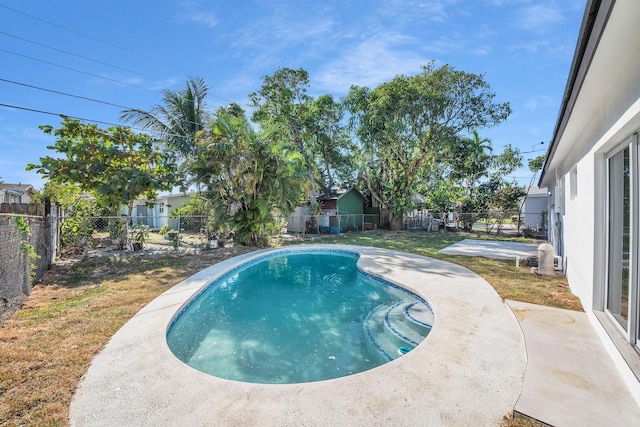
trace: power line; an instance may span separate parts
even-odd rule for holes
[[[144,58],[160,62],[157,58],[152,58],[113,43],[69,28],[64,26],[29,14],[2,4],[0,4],[0,7],[25,16],[30,18],[98,42],[108,45]],[[149,78],[157,81],[166,83],[171,86],[171,82],[115,65],[83,56],[61,49],[24,38],[0,31],[1,34],[18,39],[60,52],[94,62],[117,69]],[[159,91],[114,79],[109,78],[97,75],[87,72],[25,55],[16,52],[0,49],[0,50],[11,54],[65,69],[125,85],[143,89],[148,91],[159,92]],[[210,97],[215,98],[228,103],[236,103],[234,101],[209,92]],[[209,81],[216,83],[213,79]],[[244,105],[250,106],[248,103]]]
[[[64,92],[40,87],[24,83],[6,79],[0,77],[0,81],[8,83],[22,86],[38,90],[56,94],[90,101],[103,104],[120,108],[125,109],[132,109],[129,107],[117,104],[88,97],[77,95],[71,94]]]
[[[20,110],[48,115],[52,115],[60,117],[67,117],[78,120],[108,125],[113,126],[120,126],[122,125],[109,122],[88,119],[80,117],[62,114],[63,113],[58,113],[42,110],[25,107],[2,103],[0,103],[0,107],[5,107]],[[130,128],[137,130],[141,130],[143,129]]]
[[[5,49],[0,48],[0,51],[20,57],[43,63],[60,68],[72,71],[90,76],[97,78],[140,89],[156,93],[162,93],[162,91],[146,88],[142,86],[107,77],[102,76],[92,73],[52,62],[16,52]],[[211,97],[219,99],[224,101],[234,103],[232,102],[236,102],[226,98],[224,98],[214,94],[210,94]],[[245,104],[248,106],[250,104]]]
[[[89,101],[124,109],[125,110],[133,110],[146,111],[141,109],[137,109],[130,107],[110,102],[97,99],[69,93],[37,86],[0,77],[0,82],[4,82],[6,83],[13,84],[33,89],[47,92],[60,95]],[[193,121],[188,120],[184,120],[185,123],[194,124],[200,124]],[[180,136],[175,134],[172,136]],[[21,109],[23,108],[15,107]]]
[[[149,129],[140,128],[129,126],[125,126],[122,124],[91,119],[61,113],[57,113],[49,111],[13,105],[12,104],[0,103],[0,107],[4,107],[19,110],[30,112],[61,117],[66,117],[82,121],[87,122],[112,126],[127,127],[132,130],[154,134],[161,136],[166,136],[183,137],[185,136],[173,133],[164,133]]]
[[[137,75],[155,80],[160,82],[169,83],[161,79],[142,73],[138,72],[122,67],[98,60],[81,55],[65,50],[61,49],[38,42],[18,36],[4,32],[5,31],[0,31],[0,34],[30,43],[39,46],[52,50],[89,61],[102,65]]]
[[[150,89],[137,85],[106,77],[91,73],[85,71],[44,60],[26,55],[22,54],[12,51],[0,48],[0,51],[35,61],[45,63],[49,65],[76,72],[116,83],[133,87],[145,90],[152,92],[159,92],[156,90]]]
[[[98,42],[127,52],[148,59],[154,59],[139,53],[127,48],[118,45],[78,31],[68,28],[59,24],[54,23],[32,15],[26,13],[13,8],[0,4],[0,7],[12,11],[12,12],[26,16],[30,18],[47,24],[64,30],[72,33]]]

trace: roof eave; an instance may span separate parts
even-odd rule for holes
[[[549,147],[546,154],[545,160],[538,183],[540,187],[551,185],[545,179],[560,140],[563,134],[592,60],[614,4],[616,0],[588,0],[580,30],[580,35],[578,39],[571,67],[560,110]]]

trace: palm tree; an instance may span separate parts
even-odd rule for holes
[[[185,89],[179,91],[163,90],[163,104],[155,105],[148,111],[140,109],[128,109],[123,111],[120,119],[147,130],[154,132],[169,150],[173,152],[177,158],[183,160],[190,159],[195,153],[195,135],[204,128],[208,118],[205,106],[205,99],[209,88],[201,77],[188,77]]]
[[[233,230],[238,241],[251,245],[256,245],[263,241],[272,229],[277,229],[278,217],[285,217],[298,205],[304,194],[305,178],[303,156],[297,152],[294,145],[287,141],[281,128],[275,127],[263,130],[254,130],[244,115],[234,115],[224,110],[219,110],[216,118],[211,122],[209,131],[198,136],[199,146],[197,159],[193,164],[194,175],[206,185],[213,209],[223,212],[221,219]]]
[[[487,138],[481,138],[477,130],[475,128],[472,132],[472,138],[465,138],[466,146],[466,157],[465,168],[469,172],[468,181],[469,195],[472,196],[475,183],[487,169],[487,163],[492,152],[491,140]]]

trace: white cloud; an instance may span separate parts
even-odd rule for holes
[[[546,108],[557,108],[556,103],[552,97],[545,95],[540,95],[535,97],[528,100],[524,105],[528,110],[534,111]]]
[[[179,8],[181,11],[178,16],[184,21],[198,24],[202,24],[211,28],[217,27],[219,23],[219,20],[216,14],[212,11],[208,10],[197,1],[184,1],[179,4]]]
[[[314,77],[314,81],[318,83],[322,88],[331,92],[346,93],[351,85],[358,85],[371,87],[388,80],[399,74],[414,74],[420,71],[421,66],[425,65],[431,60],[417,53],[415,49],[400,49],[401,42],[407,37],[396,34],[384,34],[365,40],[336,59],[326,64]]]
[[[546,51],[549,47],[549,42],[545,40],[529,40],[514,44],[511,49],[518,51],[523,51],[528,54],[533,55],[537,54],[542,51]]]
[[[492,50],[492,47],[488,45],[483,45],[475,48],[471,50],[471,54],[477,56],[485,56],[491,54]]]
[[[242,37],[234,37],[234,46],[241,48],[249,47],[247,48],[264,47],[262,48],[287,47],[312,42],[319,38],[326,36],[330,37],[332,26],[332,21],[328,18],[315,21],[293,21],[291,22],[278,19],[256,25],[249,31],[245,29],[241,30]]]
[[[185,15],[185,18],[194,23],[203,24],[207,26],[212,28],[217,26],[219,22],[218,18],[213,12],[203,11],[193,12]]]
[[[518,12],[518,24],[524,30],[536,33],[545,33],[554,26],[563,22],[564,22],[565,18],[559,7],[557,7],[555,3],[546,3],[542,4],[535,4],[525,7]]]
[[[432,1],[408,0],[390,0],[383,3],[379,10],[380,15],[396,22],[403,22],[419,20],[428,20],[434,22],[442,23],[448,20],[449,14],[447,11],[447,5],[454,2],[450,0]]]

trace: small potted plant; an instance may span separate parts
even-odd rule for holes
[[[148,237],[149,233],[149,227],[143,224],[138,224],[130,229],[130,250],[134,251],[138,251],[143,249],[145,241]]]

